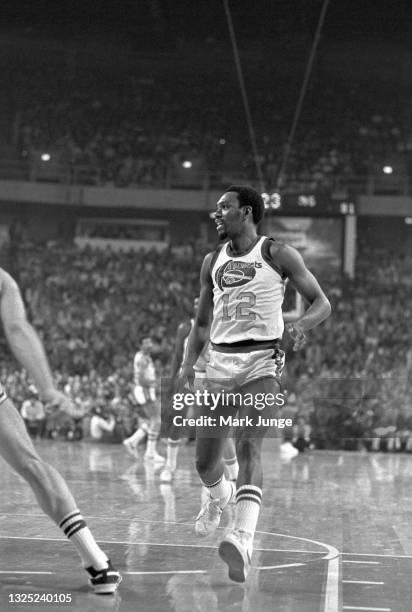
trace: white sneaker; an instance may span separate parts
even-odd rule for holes
[[[202,507],[195,521],[195,531],[198,536],[207,536],[213,534],[219,525],[221,516],[224,508],[232,499],[236,493],[236,488],[231,481],[229,482],[231,489],[229,495],[225,498],[212,498],[210,495]]]
[[[137,456],[137,449],[135,445],[128,439],[124,439],[122,443],[124,447],[130,455],[132,455],[136,460]]]
[[[175,472],[175,470],[174,470],[167,465],[166,465],[160,474],[160,482],[163,483],[171,483],[174,478]]]
[[[253,547],[253,539],[252,534],[241,530],[233,529],[224,538],[220,544],[218,552],[222,560],[228,565],[229,577],[233,581],[241,583],[245,582],[247,576],[250,570],[251,564],[251,559]]]
[[[287,441],[280,445],[280,454],[281,458],[286,459],[291,459],[297,456],[299,453],[298,449],[294,447],[291,443]]]
[[[147,462],[152,462],[156,464],[162,464],[166,462],[165,458],[156,452],[154,453],[145,453],[144,457],[144,461]]]

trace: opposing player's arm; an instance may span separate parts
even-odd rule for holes
[[[289,279],[292,284],[301,296],[310,304],[306,310],[293,325],[298,330],[304,332],[317,326],[331,314],[331,306],[329,301],[313,274],[307,268],[301,256],[297,250],[287,245],[275,245],[271,246],[271,254],[273,262]]]
[[[39,337],[27,318],[23,300],[18,286],[14,279],[6,272],[0,269],[0,315],[7,340],[12,351],[16,358],[33,379],[41,397],[47,401],[64,401],[64,396],[55,389],[52,375],[44,349]]]
[[[200,290],[198,307],[196,317],[188,339],[185,361],[182,367],[187,368],[193,368],[201,352],[204,345],[207,341],[209,337],[210,317],[213,306],[213,286],[210,271],[210,265],[214,252],[207,254],[203,262],[200,274]]]
[[[185,341],[190,331],[190,323],[187,321],[181,323],[178,327],[176,335],[174,352],[172,357],[171,366],[171,371],[170,375],[172,380],[175,378],[182,364],[184,353],[184,347]]]

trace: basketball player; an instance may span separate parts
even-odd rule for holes
[[[137,445],[145,436],[147,431],[148,440],[144,457],[144,461],[150,461],[159,464],[165,463],[165,459],[157,453],[156,445],[160,427],[160,406],[156,396],[156,376],[155,367],[151,355],[153,347],[152,340],[148,335],[140,340],[140,350],[135,354],[134,361],[134,394],[136,401],[144,410],[149,421],[148,432],[143,424],[139,427],[133,435],[123,441],[123,443],[127,450],[137,457]]]
[[[284,354],[280,347],[284,324],[282,314],[282,305],[285,282],[287,278],[309,304],[307,310],[296,322],[288,324],[288,329],[294,342],[293,349],[298,350],[306,344],[306,332],[319,324],[330,315],[331,309],[329,302],[317,281],[305,265],[298,251],[288,245],[257,234],[257,226],[263,217],[264,205],[262,198],[253,188],[246,186],[231,186],[217,202],[215,221],[219,238],[226,241],[217,250],[206,255],[200,273],[201,290],[197,315],[189,337],[186,357],[182,369],[181,384],[194,379],[193,367],[202,349],[204,336],[212,312],[210,360],[206,368],[208,389],[221,391],[224,383],[226,392],[246,394],[250,397],[276,395],[279,391],[279,381],[284,362]],[[238,582],[244,582],[250,567],[253,543],[262,497],[261,445],[268,428],[264,425],[251,429],[246,426],[236,427],[236,446],[239,468],[236,492],[224,476],[222,449],[230,425],[223,423],[217,435],[204,428],[197,432],[196,466],[203,484],[209,489],[210,497],[202,507],[195,524],[197,535],[213,534],[219,524],[222,511],[236,494],[236,507],[234,529],[225,536],[219,547],[219,554],[229,567],[229,577]],[[212,415],[220,422],[219,417],[237,413],[240,418],[250,417],[252,424],[257,417],[272,414],[267,398],[265,408],[258,413],[253,405],[219,406]],[[210,412],[203,406],[205,414]]]
[[[0,385],[0,454],[30,485],[42,510],[57,524],[74,545],[89,576],[89,583],[96,594],[110,594],[115,592],[121,581],[121,576],[112,566],[109,559],[97,544],[77,506],[73,497],[61,475],[53,467],[42,460],[37,453],[29,437],[21,417],[2,387]],[[27,319],[22,298],[17,284],[11,276],[0,268],[0,316],[7,340],[14,355],[33,380],[40,397],[48,409],[70,412],[71,402],[66,396],[55,388],[48,361],[39,337]]]
[[[184,361],[187,345],[189,335],[194,323],[194,318],[183,322],[178,327],[175,344],[175,348],[172,360],[170,377],[172,393],[176,384],[176,379],[181,369],[181,366]],[[171,424],[168,437],[166,463],[160,475],[161,482],[168,483],[172,481],[175,473],[182,432],[182,428]],[[238,465],[234,443],[231,438],[227,438],[224,449],[224,454],[225,472],[228,479],[236,481],[238,473]],[[196,388],[201,388],[202,382],[206,375],[206,365],[208,360],[209,348],[209,343],[207,340],[193,368],[195,372],[196,380]],[[199,300],[198,296],[194,300],[194,315],[196,316]]]

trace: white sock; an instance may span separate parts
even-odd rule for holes
[[[176,522],[176,511],[175,494],[169,485],[160,484],[160,492],[163,498],[165,504],[164,513],[164,521],[169,522]]]
[[[136,445],[138,444],[143,440],[147,433],[147,429],[140,427],[137,431],[128,438],[127,437],[127,441],[133,443],[131,444]]]
[[[225,505],[229,499],[232,489],[232,485],[225,477],[223,473],[222,475],[215,483],[209,484],[203,483],[209,492],[212,498],[216,499],[220,499]]]
[[[238,488],[236,495],[236,504],[235,529],[245,531],[254,535],[256,528],[259,515],[262,497],[262,490],[258,487],[246,484]]]
[[[180,444],[180,440],[173,440],[169,438],[168,440],[167,447],[166,465],[172,470],[176,470],[177,462],[177,458],[179,450]]]
[[[230,480],[236,481],[238,476],[239,469],[239,465],[236,456],[233,457],[229,459],[224,458],[226,476]]]
[[[78,553],[81,558],[85,568],[92,566],[95,570],[99,570],[107,568],[108,557],[99,547],[78,509],[76,509],[68,514],[60,521],[59,526],[67,537],[72,541]]]
[[[145,454],[148,455],[152,455],[156,454],[157,450],[156,449],[157,438],[158,436],[157,432],[149,431],[148,433],[148,437]]]

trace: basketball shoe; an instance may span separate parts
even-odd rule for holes
[[[230,481],[231,490],[226,498],[213,498],[209,495],[202,507],[196,519],[195,526],[195,531],[198,536],[207,536],[213,534],[219,525],[223,510],[227,504],[231,502],[232,498],[236,495],[236,486]]]
[[[219,555],[224,562],[228,565],[229,573],[229,578],[233,581],[241,583],[245,582],[251,566],[251,559],[253,547],[253,538],[252,534],[241,530],[234,529],[228,532],[220,544],[219,549]]]
[[[108,567],[102,570],[96,570],[91,566],[85,569],[90,576],[89,580],[89,584],[93,589],[95,594],[111,594],[115,593],[122,580],[120,573],[114,569],[109,559],[108,562]]]

